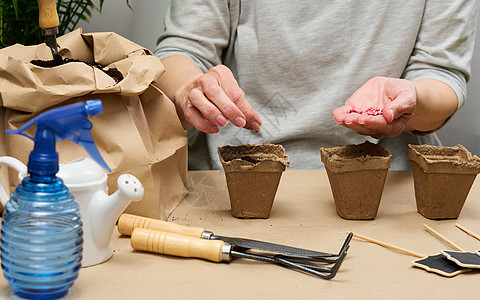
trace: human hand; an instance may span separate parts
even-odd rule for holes
[[[368,81],[361,87],[346,101],[344,106],[334,110],[332,114],[337,122],[345,127],[350,128],[363,135],[368,135],[378,139],[384,137],[395,137],[404,131],[407,123],[415,112],[416,104],[416,92],[415,85],[411,82],[407,80],[383,77],[374,77]]]
[[[258,115],[251,106],[247,100],[243,91],[239,86],[232,73],[226,66],[219,65],[212,68],[205,73],[199,76],[195,81],[181,89],[179,89],[175,96],[176,100],[180,102],[185,118],[188,122],[199,130],[208,133],[217,133],[220,127],[225,126],[230,120],[235,126],[257,131],[260,129],[262,123]]]

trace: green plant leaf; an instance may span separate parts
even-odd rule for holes
[[[16,18],[17,16],[18,18],[18,0],[13,0],[12,2],[14,9]]]
[[[44,39],[38,24],[39,13],[37,0],[0,0],[0,48],[6,47],[18,43],[28,45],[33,45],[43,43]],[[96,10],[101,14],[105,0],[99,0],[98,8],[92,0],[57,0],[57,12],[59,16],[60,23],[58,29],[60,36],[76,29],[79,21],[82,20],[88,21],[91,16],[93,11]],[[130,5],[129,0],[125,0],[128,7],[132,9]]]

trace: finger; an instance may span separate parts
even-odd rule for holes
[[[392,130],[392,124],[388,124],[382,115],[372,116],[373,115],[360,114],[357,118],[357,122],[354,122],[348,125],[348,127],[354,130],[358,133],[364,135],[369,135],[376,138],[385,136],[387,134]]]
[[[197,83],[201,88],[201,89],[208,99],[219,109],[221,113],[237,127],[244,127],[246,124],[246,117],[234,101],[233,102],[227,94],[231,88],[233,75],[228,74],[224,75],[219,73],[216,68],[210,70],[204,76],[200,77]]]
[[[351,124],[347,126],[349,128],[356,131],[358,134],[370,136],[376,133],[370,129],[356,123],[355,124]]]
[[[413,116],[415,110],[414,107],[406,107],[400,104],[401,103],[395,103],[393,102],[386,106],[383,113],[386,120],[390,123],[399,118],[407,118],[407,120]]]
[[[361,123],[361,126],[370,130],[375,133],[384,133],[384,134],[392,130],[392,124],[387,123],[385,119],[382,115],[378,115],[380,116],[362,116],[363,123]]]
[[[414,94],[405,92],[397,94],[393,99],[393,96],[389,96],[390,101],[385,104],[383,112],[385,119],[390,123],[395,119],[404,116],[411,116],[415,113],[416,100]]]
[[[345,124],[349,125],[354,124],[358,124],[358,117],[361,116],[360,114],[356,113],[348,113],[345,115],[344,122]]]
[[[188,94],[188,98],[191,105],[196,108],[200,115],[209,120],[214,124],[218,126],[224,126],[229,122],[224,116],[220,110],[206,97],[202,91],[197,88],[193,88]]]
[[[244,128],[257,131],[257,133],[260,129],[262,122],[259,116],[247,100],[243,91],[241,91],[230,95],[230,98],[244,114],[246,119],[246,124]]]
[[[332,111],[332,115],[338,124],[343,124],[345,120],[346,115],[347,115],[350,108],[346,106],[342,106],[342,107],[336,109]]]
[[[368,128],[376,130],[380,130],[388,125],[388,123],[384,117],[383,115],[378,115],[374,116],[366,114],[362,114],[358,116],[357,120],[358,124],[362,125]]]
[[[371,136],[377,138],[378,136],[385,137],[383,136],[390,137],[394,137],[400,134],[404,130],[405,126],[405,122],[401,119],[397,119],[390,123],[387,123],[383,117],[379,116],[371,117],[376,120],[368,122],[362,125],[364,128],[369,130],[372,132]]]
[[[218,108],[220,113],[222,114],[236,126],[241,127],[245,126],[246,122],[244,115],[234,102],[232,102],[222,89],[221,87],[217,85],[213,82],[204,82],[203,90],[208,99]]]
[[[391,107],[385,107],[382,113],[382,114],[387,122],[390,123],[395,120],[395,115],[400,115],[398,114],[399,113],[395,114],[395,110],[390,106]]]
[[[259,130],[262,122],[259,116],[250,104],[246,98],[245,94],[238,84],[231,71],[226,66],[220,65],[210,70],[219,78],[221,78],[220,82],[220,86],[227,96],[238,108],[243,114],[245,118],[246,124],[244,127],[248,129]]]
[[[388,132],[386,132],[385,136],[392,138],[402,133],[405,129],[405,127],[407,122],[403,117],[395,119],[391,124],[390,122],[391,130]]]
[[[214,123],[204,117],[200,111],[190,103],[187,103],[186,107],[184,111],[185,117],[187,121],[199,130],[206,133],[217,133],[219,130],[218,126]]]

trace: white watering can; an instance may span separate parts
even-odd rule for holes
[[[131,202],[141,200],[144,194],[144,188],[140,181],[132,175],[126,174],[121,175],[117,180],[118,190],[110,196],[108,194],[107,179],[107,175],[99,165],[90,158],[81,158],[59,166],[60,170],[57,174],[63,181],[75,198],[80,207],[80,211],[83,224],[83,250],[82,267],[90,266],[104,262],[113,256],[113,243],[112,236],[115,225],[120,215]],[[0,167],[5,166],[11,167],[19,173],[18,177],[20,181],[27,176],[27,167],[20,161],[12,157],[5,156],[0,158]],[[0,201],[4,207],[9,198],[3,185],[4,184],[0,184]]]

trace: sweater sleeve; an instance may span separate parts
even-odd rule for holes
[[[165,30],[157,40],[157,46],[154,52],[156,56],[161,59],[173,55],[180,55],[185,56],[193,60],[202,71],[206,71],[214,66],[222,63],[222,56],[230,41],[230,30],[229,1],[225,0],[208,1],[204,0],[176,0],[171,2],[164,20]]]
[[[450,86],[456,94],[458,99],[457,111],[462,107],[466,99],[466,86],[470,76],[470,63],[473,54],[476,24],[478,9],[478,0],[455,1],[447,0],[440,1],[426,0],[424,14],[417,39],[410,59],[402,77],[409,80],[414,80],[430,78],[439,80]]]

